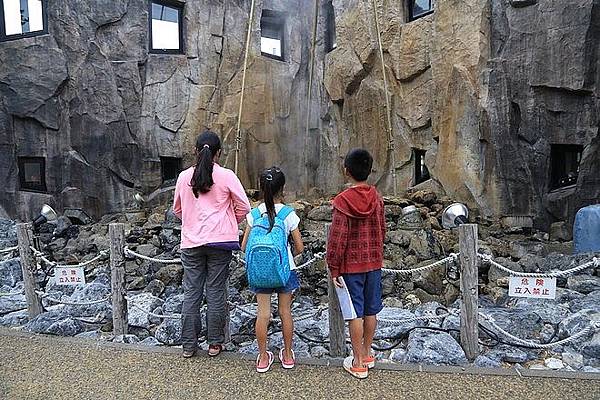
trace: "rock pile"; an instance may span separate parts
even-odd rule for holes
[[[51,267],[45,266],[37,275],[38,284],[49,297],[43,299],[44,313],[28,322],[19,258],[12,254],[0,255],[0,326],[15,326],[33,332],[84,337],[150,345],[179,345],[181,325],[179,318],[162,318],[158,316],[180,314],[183,300],[181,285],[183,270],[180,264],[165,264],[130,258],[126,263],[130,335],[112,338],[111,302],[88,305],[54,305],[49,298],[72,302],[100,300],[110,295],[110,271],[107,257],[85,267],[87,285],[59,286],[54,283]],[[521,338],[545,343],[566,338],[582,330],[592,321],[600,320],[600,272],[592,268],[577,275],[558,279],[557,299],[544,301],[509,298],[507,273],[483,263],[480,267],[480,307],[502,328]],[[65,216],[55,225],[44,225],[39,233],[43,251],[51,259],[63,264],[87,261],[109,247],[107,223],[122,222],[126,224],[126,241],[130,249],[146,256],[167,259],[179,258],[180,225],[170,212],[149,212],[138,211],[104,217],[98,224],[74,226]],[[452,200],[438,197],[433,192],[420,191],[403,198],[384,198],[388,232],[385,244],[385,268],[412,268],[428,264],[459,250],[455,232],[441,230],[440,223],[442,211]],[[461,365],[468,362],[459,344],[459,319],[455,314],[432,322],[380,323],[376,336],[377,356],[381,361]],[[497,222],[484,220],[475,216],[480,232],[480,252],[494,255],[496,261],[516,271],[537,272],[569,269],[590,259],[590,255],[570,256],[570,242],[549,239],[549,234],[528,229],[507,229]],[[384,274],[383,287],[385,308],[381,315],[383,320],[399,320],[460,308],[458,270],[450,265],[411,275]],[[600,334],[590,335],[550,351],[533,350],[510,345],[506,338],[496,336],[487,324],[482,321],[481,340],[485,344],[474,365],[491,367],[517,363],[538,368],[596,371],[600,366]],[[294,304],[294,316],[311,316],[296,323],[297,336],[294,350],[298,356],[328,356],[328,313],[315,313],[327,300],[327,284],[324,262],[318,262],[300,271],[302,286]],[[301,231],[308,250],[306,257],[325,249],[325,230],[332,217],[332,209],[327,201],[313,203],[297,201],[292,204],[301,218]],[[235,306],[231,311],[230,331],[232,336],[230,348],[247,354],[257,351],[253,331],[254,318]],[[229,299],[251,314],[256,311],[253,294],[248,290],[244,267],[232,261]],[[7,244],[15,244],[14,222],[0,220],[0,242]],[[282,340],[278,322],[273,322],[270,346],[277,347]],[[415,205],[417,212],[403,216],[402,208]]]

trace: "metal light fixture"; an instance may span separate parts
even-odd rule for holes
[[[468,223],[468,217],[469,213],[467,208],[464,204],[458,203],[453,203],[447,207],[443,212],[442,219],[442,224],[445,229],[449,229],[458,227],[459,225]]]
[[[47,222],[52,222],[57,220],[57,214],[49,205],[45,204],[44,204],[41,209],[39,216],[34,219],[33,223],[34,227],[38,227],[43,224]]]

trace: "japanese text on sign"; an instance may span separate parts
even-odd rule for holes
[[[526,277],[510,277],[509,290],[509,296],[514,297],[536,298],[545,299],[555,299],[556,295],[556,278]]]
[[[59,267],[55,269],[55,283],[58,285],[72,285],[85,284],[84,268],[80,267],[73,268],[65,267]]]

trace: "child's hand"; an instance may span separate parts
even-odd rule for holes
[[[334,277],[336,278],[332,278],[332,280],[335,286],[340,288],[344,288],[345,287],[342,279],[340,278],[342,277]]]

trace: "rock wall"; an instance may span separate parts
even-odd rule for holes
[[[577,0],[566,5],[559,1],[477,0],[437,0],[434,13],[409,23],[404,1],[376,0],[389,89],[396,164],[390,164],[384,90],[372,2],[354,0],[334,0],[338,48],[328,53],[325,47],[325,12],[320,8],[312,100],[307,102],[313,3],[299,0],[257,0],[246,87],[239,174],[247,187],[255,187],[259,170],[279,163],[288,174],[288,192],[298,195],[325,195],[337,192],[344,183],[340,160],[350,147],[367,146],[375,156],[373,180],[383,192],[392,193],[392,169],[396,169],[399,192],[414,189],[414,148],[426,150],[425,162],[433,178],[417,186],[464,201],[487,217],[533,216],[538,227],[547,228],[552,221],[571,219],[578,207],[596,202],[600,193],[599,87],[600,3],[596,0]],[[148,54],[148,5],[146,0],[75,2],[56,0],[49,7],[49,35],[0,43],[0,182],[6,189],[0,196],[0,214],[29,219],[44,201],[59,207],[80,207],[95,216],[129,207],[134,192],[149,194],[161,187],[160,157],[183,157],[185,167],[193,163],[193,145],[196,135],[207,127],[220,133],[225,144],[222,164],[233,167],[237,117],[241,88],[243,56],[250,0],[186,0],[185,5],[185,55]],[[550,192],[550,144],[577,144],[585,146],[577,185],[565,190]],[[284,62],[260,56],[260,16],[263,8],[286,14]],[[17,156],[46,156],[48,194],[19,191]],[[308,110],[308,134],[305,138]]]

